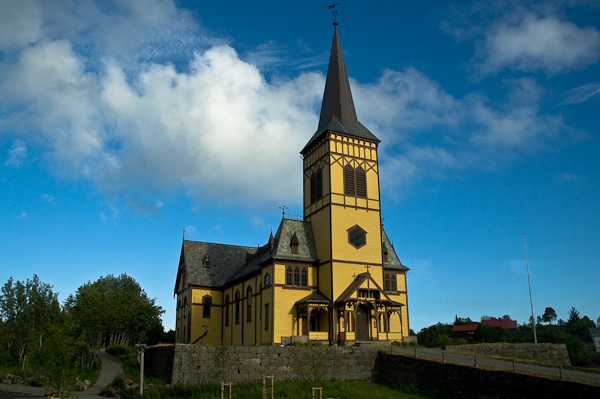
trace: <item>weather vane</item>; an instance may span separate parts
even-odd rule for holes
[[[285,210],[290,209],[284,205],[278,207],[281,209],[282,209],[282,215],[285,216]]]
[[[337,10],[335,9],[337,5],[343,4],[341,3],[333,3],[335,4],[327,5],[328,9],[332,10],[331,13],[334,18],[334,22],[337,22],[337,17],[339,14]]]

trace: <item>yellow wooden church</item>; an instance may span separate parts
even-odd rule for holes
[[[303,218],[283,217],[275,234],[271,233],[264,246],[250,247],[183,240],[174,292],[177,300],[176,325],[176,342],[209,345],[225,344],[230,345],[284,344],[306,340],[345,344],[364,341],[403,341],[409,334],[406,275],[409,269],[401,263],[383,228],[380,201],[378,150],[379,140],[357,118],[337,31],[337,23],[334,23],[334,34],[318,128],[301,151],[303,162]]]

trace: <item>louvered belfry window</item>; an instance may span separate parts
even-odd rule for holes
[[[310,193],[311,197],[311,203],[314,203],[323,196],[322,172],[322,171],[319,167],[312,175],[310,179],[311,189]]]
[[[349,164],[344,167],[344,194],[348,196],[367,197],[366,174],[365,170],[361,167],[354,168]]]
[[[355,189],[354,172],[354,168],[350,165],[346,165],[344,168],[344,191],[345,195],[351,196],[355,196]]]
[[[359,167],[355,169],[356,187],[356,196],[359,197],[366,197],[367,195],[366,178],[366,174],[363,168]]]

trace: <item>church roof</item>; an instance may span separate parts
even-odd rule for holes
[[[261,270],[264,265],[276,260],[282,260],[312,263],[318,262],[311,225],[307,222],[287,219],[283,219],[275,235],[271,235],[266,245],[255,247],[240,246],[184,240],[182,246],[181,257],[175,289],[175,294],[181,277],[190,285],[212,287],[224,287]],[[297,246],[297,251],[292,251],[292,245]]]
[[[283,218],[274,237],[270,237],[269,243],[258,250],[254,259],[247,265],[241,268],[234,273],[228,281],[228,283],[232,283],[260,270],[264,264],[268,264],[274,260],[282,260],[312,263],[318,262],[311,225],[309,222],[287,219]],[[298,241],[297,249],[297,253],[292,252],[292,242]]]
[[[349,81],[337,31],[337,21],[334,24],[334,33],[327,74],[318,128],[315,133],[301,152],[303,153],[316,141],[324,134],[328,131],[332,131],[379,142],[379,139],[358,121],[350,87]]]
[[[297,301],[295,304],[311,303],[324,304],[330,304],[330,301],[325,295],[318,291],[314,291],[316,292],[313,292],[307,296]]]
[[[382,228],[382,238],[383,240],[382,245],[384,250],[386,249],[388,253],[387,261],[383,262],[383,267],[387,269],[392,269],[405,272],[411,270],[407,266],[403,265],[400,260],[396,253],[394,248],[389,239],[385,231]]]
[[[183,272],[185,272],[186,283],[190,285],[214,287],[219,287],[225,284],[230,278],[233,273],[245,264],[247,256],[257,253],[257,247],[250,247],[222,244],[183,240],[182,249],[176,287]]]

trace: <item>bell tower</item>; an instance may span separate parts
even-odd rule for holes
[[[318,128],[301,152],[303,159],[304,220],[311,222],[318,257],[320,261],[318,276],[320,291],[332,301],[336,300],[354,280],[358,274],[367,272],[383,287],[382,235],[379,182],[378,149],[379,139],[358,121],[337,30],[337,22],[334,22],[334,34]]]

